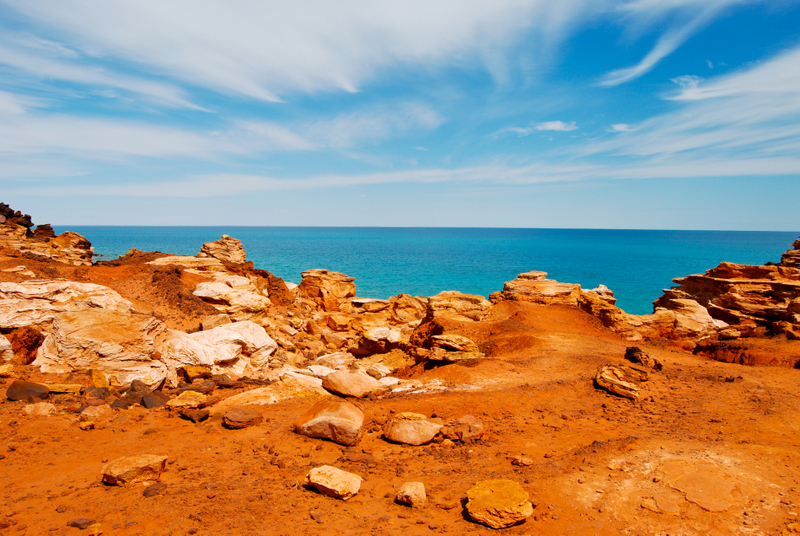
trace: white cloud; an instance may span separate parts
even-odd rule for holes
[[[617,124],[615,124],[611,125],[611,127],[609,131],[616,132],[628,132],[635,131],[636,129],[627,124],[621,123]]]
[[[21,114],[25,113],[27,109],[34,107],[42,106],[43,104],[40,100],[31,97],[0,91],[0,117],[5,114]]]
[[[493,139],[497,139],[508,133],[515,134],[519,137],[524,137],[538,131],[573,131],[579,128],[574,121],[568,123],[558,120],[559,121],[531,122],[528,127],[519,127],[511,126],[505,127],[493,133],[490,137]]]
[[[561,121],[550,121],[546,122],[538,123],[534,125],[535,130],[540,131],[571,131],[576,130],[580,127],[577,126],[575,121],[568,123]]]

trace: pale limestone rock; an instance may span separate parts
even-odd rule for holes
[[[295,424],[295,432],[309,437],[329,439],[343,445],[351,446],[357,443],[363,431],[364,415],[360,409],[351,403],[338,399],[328,398],[316,404],[298,418]]]
[[[425,506],[427,502],[427,498],[424,483],[420,482],[405,482],[400,487],[396,496],[396,501],[399,503],[408,505],[414,508],[421,508]]]
[[[218,259],[222,261],[241,264],[246,262],[246,252],[240,240],[231,237],[227,235],[222,235],[221,239],[213,242],[204,243],[197,257],[201,258],[210,257]]]
[[[380,384],[387,388],[389,387],[393,387],[401,383],[401,380],[397,378],[393,377],[390,377],[386,376],[388,377],[383,377],[378,380]]]
[[[266,312],[271,304],[270,299],[258,292],[253,284],[247,278],[239,278],[233,280],[229,277],[223,281],[203,282],[197,285],[193,294],[214,306],[217,310],[238,320],[244,320]],[[245,284],[240,283],[241,279],[246,280]]]
[[[340,499],[347,500],[356,495],[360,488],[362,478],[356,475],[331,466],[327,465],[311,469],[306,477],[306,484],[310,485],[326,495]]]
[[[529,494],[517,483],[511,480],[497,479],[477,482],[467,493],[468,501],[466,507],[469,516],[476,521],[492,528],[499,529],[509,527],[533,514],[533,508],[529,498]]]
[[[504,284],[504,288],[501,294],[503,299],[536,303],[541,304],[558,304],[577,305],[582,292],[579,284],[560,283],[554,280],[546,279],[547,272],[534,271],[520,274],[517,278]]]
[[[61,313],[55,316],[51,331],[40,347],[33,365],[39,367],[42,372],[59,373],[94,370],[103,372],[111,384],[117,386],[127,385],[134,380],[139,380],[152,387],[158,385],[167,376],[167,366],[161,361],[158,351],[158,341],[167,333],[166,325],[151,316],[125,314],[99,309],[78,312]]]
[[[679,299],[663,300],[659,301],[663,308],[673,312],[675,316],[675,323],[671,336],[676,339],[697,341],[711,336],[721,329],[729,326],[725,322],[717,321],[711,317],[707,309],[692,299]]]
[[[341,306],[356,296],[356,288],[353,278],[341,273],[322,269],[313,269],[301,273],[302,280],[297,289],[298,295],[309,299],[328,312],[339,312]]]
[[[398,415],[392,420],[387,423],[384,428],[383,434],[386,439],[394,442],[418,446],[426,444],[433,440],[442,427],[442,425],[428,420],[424,415],[408,413],[404,413]]]
[[[128,486],[135,483],[146,481],[159,481],[165,468],[167,456],[151,455],[141,455],[129,456],[116,459],[107,464],[102,470],[102,481],[108,484],[124,486]]]
[[[222,313],[224,314],[218,314],[210,315],[204,318],[201,323],[201,328],[203,331],[207,331],[219,326],[232,323],[232,321],[229,315]]]
[[[361,398],[383,387],[377,380],[361,372],[349,372],[345,370],[339,370],[326,376],[323,380],[322,386],[326,389],[332,392],[340,395]]]
[[[200,258],[192,256],[179,256],[171,255],[156,259],[147,263],[154,266],[180,266],[196,273],[211,274],[221,272],[227,272],[222,262],[214,258]]]
[[[11,360],[14,356],[12,345],[4,335],[0,334],[0,362],[6,362]]]
[[[56,412],[56,407],[52,403],[44,402],[37,402],[39,403],[29,404],[24,406],[23,410],[26,415],[33,416],[40,416],[47,417]]]
[[[483,318],[492,304],[482,296],[465,294],[457,291],[444,291],[428,299],[427,310],[427,317],[432,318],[439,318],[460,321],[479,321]]]
[[[335,369],[328,367],[320,365],[311,365],[307,367],[307,368],[314,376],[321,379],[331,373],[335,372]]]
[[[4,269],[0,271],[8,273],[17,273],[23,276],[28,277],[32,277],[30,278],[36,277],[36,274],[23,265],[18,266]]]
[[[319,357],[315,360],[315,364],[320,365],[334,369],[345,368],[355,363],[355,359],[353,355],[347,352],[334,352],[336,353],[327,354]]]
[[[595,380],[597,385],[616,395],[635,400],[639,397],[640,382],[649,380],[646,372],[626,365],[607,365],[600,367],[596,375]]]
[[[101,309],[122,313],[130,313],[133,308],[132,304],[110,288],[100,285],[67,281],[33,280],[20,283],[0,283],[0,328],[16,328],[34,325],[40,329],[47,330],[58,313]]]

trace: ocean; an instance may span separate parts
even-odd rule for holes
[[[69,230],[80,233],[91,241],[100,260],[112,260],[132,248],[195,256],[204,242],[216,240],[224,233],[242,241],[249,259],[259,268],[267,270],[288,281],[300,283],[302,270],[322,268],[345,273],[355,278],[358,296],[384,298],[404,292],[414,295],[431,296],[446,289],[487,296],[521,273],[533,270],[547,271],[551,279],[593,288],[602,283],[614,291],[620,307],[632,314],[652,313],[652,303],[675,278],[704,271],[724,261],[748,264],[763,264],[768,261],[778,262],[800,233],[790,232],[689,231],[564,229],[405,228],[223,227],[132,227],[110,226],[53,226],[57,233]]]

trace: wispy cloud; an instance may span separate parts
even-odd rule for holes
[[[561,121],[548,121],[544,122],[535,124],[533,128],[538,131],[571,131],[576,130],[580,127],[577,126],[575,121],[568,123]]]
[[[519,137],[524,137],[536,132],[550,131],[565,132],[576,130],[579,128],[574,120],[568,123],[563,121],[559,121],[532,122],[526,127],[521,127],[511,126],[505,127],[495,132],[490,136],[495,140],[506,134],[515,134]]]
[[[612,124],[609,130],[611,132],[630,132],[636,130],[636,129],[627,124],[623,123],[618,123],[620,124]]]

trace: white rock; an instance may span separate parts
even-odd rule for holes
[[[319,357],[315,361],[316,364],[334,369],[338,369],[349,366],[355,362],[355,359],[353,355],[347,352],[338,352],[334,353],[328,354]]]
[[[332,392],[344,396],[349,396],[361,398],[383,387],[377,380],[361,372],[349,372],[345,370],[338,370],[326,376],[323,380],[323,387]]]
[[[360,489],[362,480],[359,476],[334,467],[325,465],[311,469],[306,477],[306,483],[326,495],[346,500],[356,495]]]
[[[0,362],[5,362],[10,361],[13,357],[13,352],[12,345],[4,335],[0,334]]]
[[[328,367],[320,365],[311,365],[306,368],[316,377],[322,378],[335,371],[335,369]]]
[[[386,376],[377,381],[386,387],[391,387],[397,385],[401,383],[401,380],[397,378]]]
[[[242,319],[265,311],[270,307],[271,303],[269,299],[257,291],[250,281],[241,277],[234,278],[227,276],[225,282],[219,281],[199,283],[193,292],[195,296],[209,302],[219,311],[237,318]],[[245,285],[235,287],[228,283],[232,279],[233,285]]]
[[[406,482],[400,487],[396,496],[397,502],[409,505],[415,508],[421,508],[425,506],[427,499],[424,483],[420,482]]]
[[[24,406],[23,410],[27,415],[32,416],[42,416],[46,417],[50,415],[56,411],[56,407],[52,403],[44,402],[38,402],[40,403],[30,404]]]

